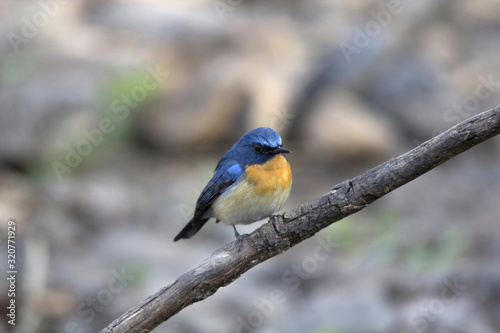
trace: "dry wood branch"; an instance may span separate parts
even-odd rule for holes
[[[425,173],[455,156],[500,133],[500,106],[470,118],[402,155],[367,171],[363,174],[334,186],[330,192],[296,208],[263,225],[246,237],[238,254],[235,241],[218,250],[202,263],[184,274],[171,284],[166,286],[131,309],[107,326],[101,333],[110,332],[148,332],[184,308],[195,302],[200,301],[214,294],[220,287],[228,285],[249,269],[312,236],[320,230],[345,217],[359,211],[379,198]]]

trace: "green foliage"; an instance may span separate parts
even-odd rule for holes
[[[117,71],[110,76],[107,83],[103,88],[97,101],[96,109],[98,110],[100,118],[110,118],[113,122],[116,128],[113,132],[106,136],[106,140],[119,141],[128,140],[131,136],[131,130],[137,113],[144,109],[147,104],[158,95],[159,89],[148,90],[144,87],[143,80],[148,74],[146,70],[141,68],[135,69],[128,69]],[[135,91],[145,91],[145,97],[138,100],[135,96]],[[122,109],[124,111],[116,111]]]
[[[329,235],[334,241],[340,245],[339,252],[348,255],[358,257],[363,257],[373,262],[381,262],[391,260],[397,252],[397,248],[399,245],[400,219],[399,215],[395,212],[390,210],[380,210],[374,214],[372,219],[373,223],[368,225],[368,229],[358,221],[359,216],[352,215],[338,222],[327,228]]]
[[[429,241],[424,243],[415,244],[410,247],[408,251],[408,262],[411,268],[418,272],[429,271],[427,270],[444,271],[449,270],[462,251],[464,242],[461,234],[456,229],[452,229],[441,235],[438,239]]]
[[[19,84],[27,81],[33,74],[35,67],[35,62],[33,57],[27,52],[22,51],[17,53],[8,53],[3,59],[0,63],[0,70],[1,76],[0,81],[2,84],[7,86]]]
[[[356,242],[357,238],[358,238],[356,220],[355,222],[355,217],[352,215],[328,227],[327,231],[335,241],[338,244],[342,247],[348,247]]]
[[[399,238],[400,231],[401,219],[398,213],[392,210],[385,209],[380,211],[375,214],[373,227],[369,235],[365,248],[365,257],[370,259],[374,263],[379,263],[393,260],[398,253],[398,249],[400,246],[400,236]]]
[[[92,125],[87,125],[79,131],[71,132],[63,141],[62,148],[44,156],[42,161],[37,165],[33,165],[28,173],[32,179],[36,180],[54,176],[57,172],[54,171],[54,162],[66,170],[63,175],[66,177],[74,172],[103,159],[107,155],[111,154],[117,146],[129,140],[132,136],[132,128],[138,112],[146,107],[149,102],[160,93],[160,85],[154,83],[148,70],[143,68],[116,71],[111,75],[97,97],[92,110],[95,110],[95,114],[90,115]],[[68,158],[78,162],[68,166]]]
[[[338,253],[359,259],[363,257],[363,261],[375,265],[399,259],[407,262],[410,267],[416,272],[433,271],[446,271],[451,267],[462,251],[464,246],[463,237],[457,229],[452,229],[433,239],[422,243],[417,243],[410,245],[404,244],[401,236],[403,219],[396,211],[383,208],[373,214],[370,225],[357,223],[358,216],[351,216],[328,227],[327,231],[334,241],[340,245]]]
[[[116,268],[116,271],[121,272],[123,268],[127,275],[134,277],[129,283],[130,286],[136,288],[144,285],[147,279],[150,272],[148,270],[148,266],[141,262],[134,261],[130,261],[124,263]]]

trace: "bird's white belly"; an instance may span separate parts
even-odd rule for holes
[[[273,191],[268,192],[264,195],[258,194],[254,191],[254,185],[252,185],[246,180],[242,180],[237,184],[235,184],[219,197],[212,205],[214,216],[225,224],[229,225],[240,224],[249,224],[270,216],[279,210],[286,201],[290,193],[290,186],[280,187]]]

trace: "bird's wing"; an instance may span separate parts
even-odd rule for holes
[[[242,175],[243,169],[240,164],[234,161],[229,161],[222,166],[218,166],[213,177],[206,186],[198,198],[196,206],[195,215],[203,215],[204,213],[217,198]]]
[[[209,220],[211,216],[205,216],[205,214],[215,200],[230,186],[240,177],[243,172],[243,168],[235,161],[231,161],[221,160],[215,170],[215,174],[202,191],[196,203],[196,207],[194,211],[194,217],[188,222],[177,236],[175,236],[174,241],[184,238],[189,238],[198,232],[205,223]]]
[[[189,238],[199,231],[204,224],[210,219],[210,216],[205,216],[205,214],[210,207],[214,200],[218,198],[221,194],[239,178],[243,172],[243,168],[235,161],[227,161],[223,159],[219,162],[214,175],[200,195],[197,201],[194,216],[174,239],[174,241],[184,238]]]

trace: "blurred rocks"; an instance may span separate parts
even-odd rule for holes
[[[4,221],[11,219],[18,219],[21,221],[25,221],[32,217],[33,211],[33,206],[35,205],[36,199],[31,192],[32,188],[30,183],[28,181],[18,174],[2,168],[0,171],[0,218]],[[7,227],[5,223],[1,228],[2,233],[7,233]]]
[[[331,327],[336,330],[348,332],[390,332],[394,330],[395,313],[380,295],[374,294],[372,290],[351,290],[347,288],[343,288],[343,290],[335,292],[330,291],[322,297],[316,297],[301,303],[302,307],[298,306],[296,315],[299,319],[287,327],[287,332],[303,332],[312,331],[326,327]],[[302,316],[301,313],[308,313],[308,316]]]
[[[398,139],[388,122],[380,117],[376,117],[374,112],[358,100],[348,91],[340,90],[336,93],[325,97],[313,111],[308,120],[304,125],[306,135],[303,142],[306,148],[304,150],[318,159],[337,160],[346,158],[356,160],[380,156],[390,156],[395,149],[395,143]]]
[[[75,300],[73,296],[69,293],[64,291],[51,289],[52,290],[48,290],[43,294],[38,296],[33,302],[33,306],[35,307],[35,311],[41,316],[44,317],[55,318],[67,316],[71,314],[71,309],[75,307]]]

